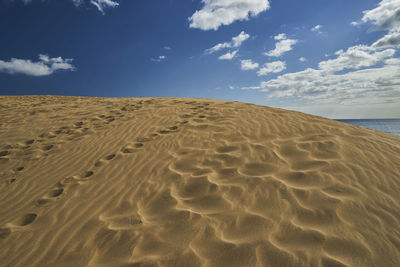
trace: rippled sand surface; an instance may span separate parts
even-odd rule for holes
[[[0,266],[269,266],[273,267],[294,266],[400,266],[400,137],[301,113],[235,102],[200,99],[156,98],[97,98],[42,96],[0,97]]]

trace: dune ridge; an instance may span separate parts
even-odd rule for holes
[[[400,266],[400,137],[297,112],[242,103],[207,99],[153,98],[101,98],[46,96],[0,96],[0,266],[389,266]]]

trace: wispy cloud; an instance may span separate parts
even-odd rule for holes
[[[220,57],[217,58],[220,60],[232,60],[236,55],[238,51],[239,50],[234,50],[236,51],[229,52],[225,54],[220,56]]]
[[[304,57],[300,57],[299,60],[301,62],[305,62],[308,60]]]
[[[250,38],[250,37],[251,36],[243,31],[240,34],[234,37],[231,38],[233,39],[229,42],[219,43],[214,46],[213,47],[206,50],[205,52],[209,54],[211,54],[218,51],[222,49],[229,48],[235,48],[240,47],[243,42]]]
[[[71,1],[76,7],[80,7],[81,6],[86,2],[88,2],[93,5],[103,14],[105,14],[105,9],[118,7],[119,5],[119,3],[115,1],[111,0],[71,0]],[[21,1],[25,4],[28,4],[32,2],[34,0],[23,0]]]
[[[116,2],[111,0],[91,0],[90,3],[96,6],[99,11],[103,14],[104,14],[104,9],[109,8],[114,8],[120,5]]]
[[[271,50],[268,52],[267,52],[263,54],[272,57],[279,57],[283,55],[283,54],[292,50],[294,45],[298,42],[298,40],[292,39],[288,39],[286,35],[287,34],[282,33],[278,35],[273,38],[278,41],[275,45],[275,49]]]
[[[190,24],[190,28],[195,28],[203,30],[217,30],[220,26],[225,25],[229,25],[236,21],[241,20],[246,20],[259,14],[269,9],[270,5],[268,0],[202,0],[203,5],[202,9],[196,11],[189,19]]]
[[[55,58],[51,58],[47,55],[42,55],[42,53],[39,57],[39,61],[33,62],[28,59],[19,59],[13,58],[9,61],[0,60],[0,72],[11,74],[23,74],[33,76],[45,76],[50,75],[57,71],[63,70],[66,71],[71,71],[76,68],[70,63],[74,60],[72,59],[64,59],[60,57]]]

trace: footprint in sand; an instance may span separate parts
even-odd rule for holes
[[[10,224],[21,227],[26,226],[31,224],[36,220],[37,216],[37,214],[33,213],[28,213],[14,221]]]
[[[57,199],[64,193],[64,189],[63,187],[59,187],[59,188],[52,189],[52,190],[48,192],[45,196],[37,200],[36,203],[37,206],[45,206],[49,204],[53,201]]]
[[[51,150],[54,146],[55,145],[50,144],[52,145],[46,145],[42,147],[42,150],[47,151]]]
[[[30,140],[25,141],[26,146],[27,145],[30,145],[34,143],[36,141],[32,139]]]
[[[99,167],[103,165],[107,162],[113,160],[115,158],[116,154],[111,154],[107,156],[103,159],[98,160],[95,164],[95,167]]]
[[[159,133],[162,134],[168,134],[174,132],[176,132],[177,131],[179,127],[177,126],[174,126],[170,127],[166,130],[160,130]]]
[[[18,228],[27,226],[31,224],[36,220],[37,216],[37,214],[33,213],[28,213],[10,223],[10,227],[6,227],[0,228],[0,239],[4,239],[11,235],[12,231],[10,228]]]
[[[144,144],[142,143],[136,143],[132,145],[128,145],[124,147],[121,149],[122,153],[126,154],[130,154],[136,152],[134,151],[138,151],[138,149],[143,148]]]
[[[79,176],[78,180],[84,181],[89,180],[90,177],[94,175],[94,172],[92,171],[87,171],[84,173],[80,176]]]
[[[130,154],[135,152],[135,150],[134,149],[129,147],[126,147],[121,149],[122,153],[126,154]]]
[[[14,169],[14,172],[20,172],[25,169],[24,168],[23,166],[22,166],[20,167],[18,167]]]

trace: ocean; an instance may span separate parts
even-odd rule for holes
[[[400,136],[400,119],[340,119],[336,121],[338,121],[363,127],[381,131]]]

